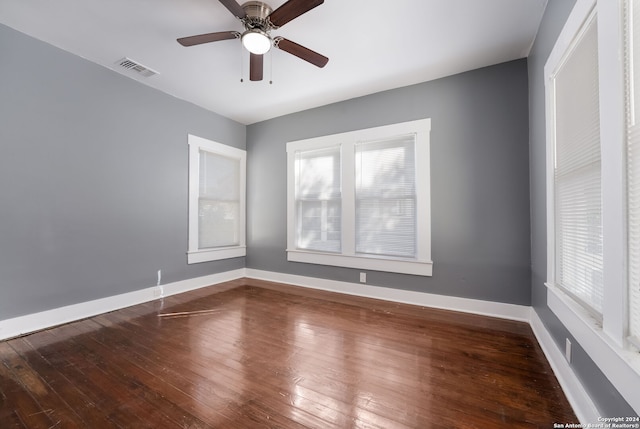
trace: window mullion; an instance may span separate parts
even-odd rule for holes
[[[602,193],[603,241],[603,282],[606,287],[602,309],[603,321],[603,331],[621,348],[625,343],[627,321],[626,288],[627,280],[626,271],[626,164],[624,130],[625,125],[624,112],[624,77],[623,60],[619,53],[623,51],[623,32],[621,24],[623,14],[621,2],[599,1],[597,6],[598,24],[602,30],[598,32],[600,105],[607,107],[600,110],[602,189],[607,191]]]
[[[341,146],[342,196],[342,253],[345,255],[355,255],[355,160],[355,141],[346,141]]]

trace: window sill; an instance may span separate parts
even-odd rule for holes
[[[546,283],[547,289],[547,303],[552,312],[556,315],[595,363],[634,409],[640,405],[637,394],[637,387],[640,383],[640,353],[630,345],[625,348],[618,346],[604,331],[600,323],[570,297],[553,285]]]
[[[397,273],[425,276],[432,276],[433,261],[420,261],[401,259],[374,257],[355,256],[323,253],[298,250],[287,250],[287,261],[343,267]]]
[[[213,249],[208,249],[193,251],[187,252],[188,264],[192,264],[227,259],[246,256],[246,246],[235,246],[233,247],[228,247]]]

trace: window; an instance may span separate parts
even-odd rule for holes
[[[244,256],[246,252],[245,241],[245,184],[246,152],[238,149],[195,136],[189,134],[189,219],[188,264]]]
[[[640,354],[638,350],[638,307],[637,298],[638,280],[640,247],[638,189],[640,178],[636,145],[633,141],[636,132],[634,114],[635,82],[632,47],[640,46],[633,41],[631,11],[636,8],[640,0],[577,0],[573,9],[545,65],[547,145],[547,303],[549,307],[633,408],[640,409],[640,400],[636,387],[640,382]],[[628,43],[624,44],[625,20],[629,24],[627,29]]]
[[[295,199],[297,248],[301,249],[334,252],[340,252],[341,248],[340,230],[341,224],[340,147],[330,147],[329,148],[297,152],[295,161],[296,175],[296,186]]]
[[[362,254],[411,258],[416,258],[416,215],[415,134],[373,142],[356,143],[356,161],[355,166],[356,188],[355,196],[356,204],[356,253]]]
[[[429,145],[430,119],[415,121],[287,143],[288,163],[288,260],[292,261],[431,276],[432,268],[430,249],[430,204]]]
[[[565,56],[550,77],[551,95],[555,103],[552,134],[553,178],[555,237],[554,283],[600,318],[602,311],[603,292],[602,271],[602,211],[599,101],[597,19],[593,11],[568,49]]]

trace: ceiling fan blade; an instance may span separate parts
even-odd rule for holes
[[[234,0],[219,0],[221,4],[225,6],[231,13],[239,19],[242,19],[246,17],[246,13],[244,9]]]
[[[302,59],[318,67],[322,68],[328,63],[329,59],[326,57],[314,51],[296,43],[284,38],[279,38],[275,44],[278,48]]]
[[[261,81],[263,78],[263,55],[259,55],[251,53],[250,56],[250,81]]]
[[[281,27],[290,21],[324,3],[324,0],[288,0],[288,1],[271,13],[268,18],[273,25],[277,27]]]
[[[240,34],[234,31],[225,31],[223,32],[217,32],[185,37],[177,39],[180,44],[184,46],[190,46],[202,44],[212,42],[218,41],[238,38]]]

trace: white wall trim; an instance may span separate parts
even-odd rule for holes
[[[585,424],[598,422],[600,416],[595,405],[567,361],[560,349],[536,312],[532,307],[530,310],[530,325],[538,342],[576,415],[581,423]]]
[[[245,269],[231,271],[190,279],[121,294],[35,313],[4,320],[0,320],[0,341],[40,330],[86,318],[172,295],[212,285],[245,277]]]
[[[476,314],[513,320],[529,322],[529,306],[501,303],[418,292],[390,288],[366,284],[345,282],[251,269],[246,269],[246,276],[250,278],[275,282],[351,295],[435,308]]]
[[[561,291],[556,288],[547,287],[547,305],[579,343],[584,350],[622,396],[636,412],[640,412],[640,397],[637,392],[640,384],[640,354],[634,350],[620,348],[603,330],[601,326],[589,316],[581,306],[575,303]]]
[[[171,283],[161,286],[163,288],[161,296],[165,297],[182,293],[201,288],[239,279],[246,277],[246,270],[243,268],[234,270],[218,273]]]
[[[585,424],[598,421],[599,414],[592,400],[534,309],[528,306],[500,303],[395,289],[385,287],[337,281],[246,268],[176,282],[50,310],[0,321],[0,341],[66,323],[165,297],[246,277],[303,287],[409,304],[526,322],[530,324],[534,334],[563,390],[581,423]]]
[[[287,261],[353,268],[364,270],[373,270],[424,276],[432,276],[432,271],[433,261],[428,261],[411,260],[396,258],[396,259],[372,256],[362,256],[326,253],[313,251],[294,249],[287,249]]]

